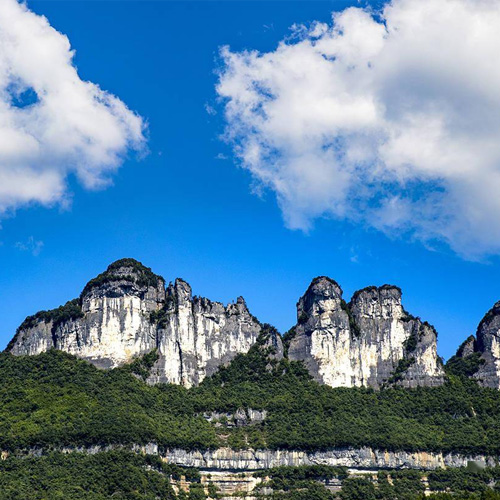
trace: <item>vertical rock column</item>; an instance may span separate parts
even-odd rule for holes
[[[485,316],[480,323],[477,330],[477,350],[480,354],[482,363],[478,370],[473,377],[478,380],[483,386],[500,389],[500,300],[493,307]]]
[[[379,389],[383,384],[396,383],[409,387],[438,385],[444,382],[444,373],[437,354],[437,338],[435,330],[429,325],[407,314],[402,307],[400,289],[394,286],[370,287],[355,293],[349,305],[342,298],[342,290],[336,282],[326,277],[315,278],[297,305],[298,322],[289,347],[289,359],[303,361],[315,379],[333,387],[368,386]]]
[[[334,387],[341,386],[351,387],[356,384],[356,362],[357,353],[354,347],[353,338],[349,323],[349,316],[347,308],[342,298],[342,290],[336,282],[326,277],[319,277],[313,280],[305,294],[299,300],[297,307],[297,324],[295,328],[295,335],[290,342],[288,354],[291,361],[303,361],[310,373],[317,381]]]

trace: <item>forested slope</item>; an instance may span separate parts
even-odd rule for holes
[[[247,355],[239,355],[231,364],[203,382],[200,386],[189,389],[174,385],[149,386],[144,381],[155,356],[155,352],[125,367],[104,371],[74,357],[55,350],[36,356],[16,357],[6,353],[0,354],[0,449],[13,451],[26,448],[157,443],[161,448],[207,449],[216,447],[322,450],[334,447],[363,446],[387,450],[436,451],[496,455],[500,454],[500,391],[482,388],[461,375],[457,363],[442,387],[408,389],[388,387],[378,391],[365,388],[331,388],[314,382],[300,363],[272,360],[264,334]],[[203,415],[212,412],[234,412],[241,408],[267,410],[266,419],[254,425],[235,427],[223,422],[209,422]]]

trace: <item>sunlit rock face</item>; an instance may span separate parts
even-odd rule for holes
[[[326,277],[315,278],[297,305],[298,322],[288,350],[290,359],[303,361],[315,379],[320,382],[335,387],[368,386],[378,388],[385,384],[396,383],[409,387],[438,385],[444,382],[444,373],[437,354],[437,337],[433,327],[406,313],[401,304],[401,290],[395,286],[370,287],[355,293],[349,305],[343,300],[341,287],[334,281]]]
[[[260,324],[249,312],[243,299],[239,298],[237,303],[226,306],[203,298],[192,298],[191,289],[186,282],[179,280],[165,288],[164,280],[136,261],[129,259],[124,259],[109,266],[108,270],[88,283],[80,298],[52,311],[45,311],[26,319],[7,349],[15,355],[35,355],[52,348],[59,349],[91,362],[100,368],[111,368],[119,366],[157,348],[159,357],[151,372],[150,383],[168,382],[190,386],[201,382],[205,376],[212,374],[222,364],[227,363],[239,353],[247,352],[256,340],[261,330]]]
[[[100,368],[110,368],[118,366],[152,350],[156,345],[156,327],[150,321],[150,316],[165,300],[164,280],[145,268],[138,267],[129,258],[109,266],[107,271],[88,283],[79,300],[70,302],[57,310],[39,313],[33,317],[27,318],[9,347],[12,354],[38,354],[51,348],[56,348],[90,361]]]
[[[489,312],[485,316],[478,326],[475,350],[480,353],[480,358],[481,364],[473,377],[479,381],[479,383],[487,387],[500,388],[500,302],[497,302]]]
[[[228,448],[220,448],[206,451],[194,450],[170,449],[160,454],[166,462],[183,466],[214,470],[226,470],[237,471],[260,470],[283,466],[291,466],[295,467],[316,465],[339,466],[357,469],[422,469],[426,470],[441,469],[447,467],[466,467],[472,462],[485,466],[494,467],[497,463],[497,458],[484,455],[475,455],[469,456],[457,453],[392,451],[380,450],[366,447],[362,448],[340,448],[313,452],[294,450],[260,450],[249,449],[235,450]]]
[[[171,382],[188,386],[200,383],[205,377],[212,374],[222,365],[228,364],[238,353],[246,353],[255,342],[261,330],[260,323],[250,314],[243,298],[239,297],[236,303],[225,306],[221,303],[211,301],[205,298],[192,297],[191,288],[185,281],[179,279],[168,286],[166,293],[166,304],[159,322],[157,339],[160,358],[153,369],[150,378],[150,382]]]
[[[279,333],[268,325],[263,326],[251,315],[242,297],[228,306],[192,295],[191,287],[180,278],[166,287],[163,279],[133,259],[123,259],[110,265],[107,270],[87,284],[80,297],[55,310],[41,312],[25,320],[7,349],[15,355],[35,355],[52,348],[60,349],[91,362],[100,368],[111,368],[120,366],[156,348],[159,358],[151,369],[148,382],[153,384],[167,382],[189,386],[198,384],[222,365],[226,365],[239,353],[246,353],[256,343],[259,336],[270,356],[279,359],[286,355]],[[370,287],[355,293],[349,305],[343,300],[341,287],[330,278],[320,277],[315,279],[297,305],[298,322],[293,335],[287,336],[287,350],[290,360],[303,362],[317,381],[335,387],[367,386],[379,388],[386,384],[399,384],[407,387],[440,385],[445,375],[436,352],[436,332],[430,325],[408,314],[401,305],[401,291],[395,286]],[[478,342],[488,358],[483,375],[486,384],[498,387],[498,368],[499,352],[498,333],[500,322],[495,314],[491,313],[483,323],[482,336]]]

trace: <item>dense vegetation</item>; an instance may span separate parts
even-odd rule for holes
[[[110,282],[117,281],[124,279],[133,282],[140,287],[150,286],[154,287],[158,286],[159,281],[163,282],[163,278],[153,273],[151,269],[145,266],[141,263],[131,258],[125,258],[116,261],[109,265],[106,271],[89,281],[84,288],[79,298],[81,298],[88,294],[92,289]],[[122,268],[130,268],[133,274],[125,276],[119,275],[115,272]]]
[[[471,336],[463,342],[458,349],[456,354],[449,359],[446,366],[449,374],[466,377],[470,377],[474,375],[484,363],[484,359],[481,358],[481,352],[476,351],[477,345],[476,339],[472,336]],[[465,346],[472,346],[475,351],[470,354],[464,355]],[[490,313],[489,311],[485,317],[486,319]],[[485,320],[483,317],[482,324]]]
[[[311,467],[281,467],[269,470],[269,479],[265,485],[273,489],[272,500],[331,500],[335,499],[348,500],[423,500],[427,498],[438,500],[500,500],[500,490],[496,483],[500,480],[500,469],[487,469],[475,471],[467,469],[452,469],[430,472],[409,470],[381,471],[368,474],[348,476],[344,470],[326,466],[315,466]],[[334,493],[328,489],[332,478],[342,479],[342,491]],[[424,494],[428,483],[428,495]]]
[[[300,363],[270,360],[266,339],[262,338],[246,355],[239,355],[231,364],[204,381],[199,387],[188,389],[174,385],[148,386],[143,382],[155,357],[155,352],[127,367],[102,372],[89,364],[59,351],[52,351],[33,357],[16,357],[6,353],[0,354],[0,449],[12,449],[69,445],[124,444],[156,442],[163,448],[207,449],[227,445],[237,448],[258,448],[318,450],[346,446],[415,451],[420,450],[499,455],[500,451],[500,391],[479,387],[472,381],[452,374],[443,387],[408,389],[393,387],[378,392],[365,388],[332,388],[315,383]],[[269,414],[263,423],[237,428],[208,422],[202,415],[214,411],[231,413],[241,408],[266,409]]]
[[[208,497],[215,499],[219,497],[215,485],[207,485],[208,495],[200,480],[200,473],[195,469],[184,468],[162,462],[158,457],[138,454],[121,450],[92,454],[51,452],[41,457],[18,457],[12,456],[0,461],[0,499],[5,500],[102,500],[110,498],[121,500],[204,500]],[[351,475],[343,468],[316,465],[305,467],[280,467],[256,473],[264,482],[259,485],[254,495],[260,498],[271,500],[421,500],[427,498],[438,500],[500,500],[500,491],[497,483],[500,478],[500,468],[472,471],[465,469],[440,470],[431,472],[406,470],[374,472],[368,475]],[[190,484],[189,494],[175,489],[171,485],[184,477]],[[327,488],[342,483],[342,490],[334,492]],[[424,496],[426,482],[432,494]]]
[[[141,379],[148,367],[138,361],[124,368],[101,372],[91,365],[64,353],[54,350],[39,356],[27,357],[17,357],[4,353],[0,354],[0,449],[10,450],[28,447],[43,447],[67,445],[87,445],[116,443],[127,444],[155,441],[166,446],[213,448],[218,443],[215,431],[202,417],[196,417],[192,412],[192,406],[183,411],[183,389],[174,386],[164,389],[147,386]]]
[[[283,466],[257,472],[253,475],[266,479],[264,486],[271,488],[275,492],[274,497],[282,497],[287,498],[287,495],[294,497],[298,491],[306,491],[309,495],[313,494],[320,495],[319,498],[326,493],[329,494],[327,489],[322,487],[321,482],[327,482],[335,478],[343,480],[348,477],[347,469],[342,467],[332,467],[320,465],[306,466],[295,467]]]
[[[121,500],[154,500],[158,499],[169,500],[180,498],[187,500],[197,500],[206,498],[200,487],[195,487],[200,475],[196,471],[165,464],[158,457],[145,456],[123,451],[112,451],[94,455],[50,453],[42,457],[9,458],[0,462],[0,499],[6,500],[103,500],[111,498]],[[179,479],[182,474],[195,483],[191,495],[176,496],[168,479]]]
[[[197,482],[197,472],[167,466],[156,459],[127,452],[128,445],[156,442],[160,448],[206,449],[226,445],[236,448],[256,448],[317,450],[347,446],[399,450],[420,450],[499,455],[500,451],[500,391],[480,387],[465,376],[470,372],[456,361],[447,366],[448,380],[443,387],[410,389],[391,387],[377,392],[367,388],[335,389],[315,383],[301,364],[272,358],[273,349],[269,340],[270,326],[263,326],[266,333],[246,355],[238,355],[232,363],[193,389],[170,385],[149,386],[144,382],[158,354],[153,352],[122,368],[105,371],[65,353],[53,350],[38,356],[16,357],[8,353],[0,353],[0,449],[14,452],[29,448],[56,449],[63,446],[122,444],[125,449],[88,456],[76,453],[65,455],[53,451],[40,458],[10,458],[0,462],[0,498],[13,499],[124,499],[176,498],[168,479],[182,474]],[[496,485],[500,478],[499,469],[476,471],[454,469],[424,473],[413,471],[378,472],[373,478],[348,477],[344,468],[315,466],[297,468],[279,467],[268,471],[271,500],[371,500],[420,500],[424,498],[422,475],[426,476],[435,500],[500,500]],[[211,423],[203,416],[212,412],[233,413],[242,408],[268,410],[264,422],[238,427],[230,419]],[[334,493],[327,488],[329,481],[343,478],[342,493]],[[202,488],[194,485],[189,500],[206,498]]]

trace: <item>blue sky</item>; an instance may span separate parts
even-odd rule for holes
[[[53,308],[78,295],[86,282],[119,257],[135,257],[169,281],[181,276],[192,285],[194,293],[227,303],[243,294],[252,312],[262,321],[274,324],[283,333],[295,322],[295,303],[315,275],[328,275],[340,282],[347,300],[355,290],[369,285],[396,284],[403,288],[405,309],[435,325],[439,334],[439,353],[448,358],[468,335],[474,332],[480,319],[499,297],[500,265],[495,253],[470,260],[443,243],[430,245],[412,233],[382,232],[367,221],[316,216],[307,231],[287,228],[273,189],[264,188],[261,196],[254,194],[251,170],[243,168],[231,145],[221,139],[228,121],[224,117],[224,103],[216,97],[217,69],[223,66],[218,49],[226,44],[236,53],[248,48],[266,52],[273,51],[294,23],[331,22],[331,11],[340,11],[353,2],[253,1],[249,2],[213,1],[29,1],[29,9],[48,18],[52,26],[70,38],[80,78],[94,82],[118,97],[147,121],[147,155],[131,154],[113,177],[113,184],[104,189],[88,190],[71,174],[68,179],[71,203],[62,206],[25,205],[1,219],[0,240],[1,325],[0,348],[5,346],[24,317],[39,310]]]

